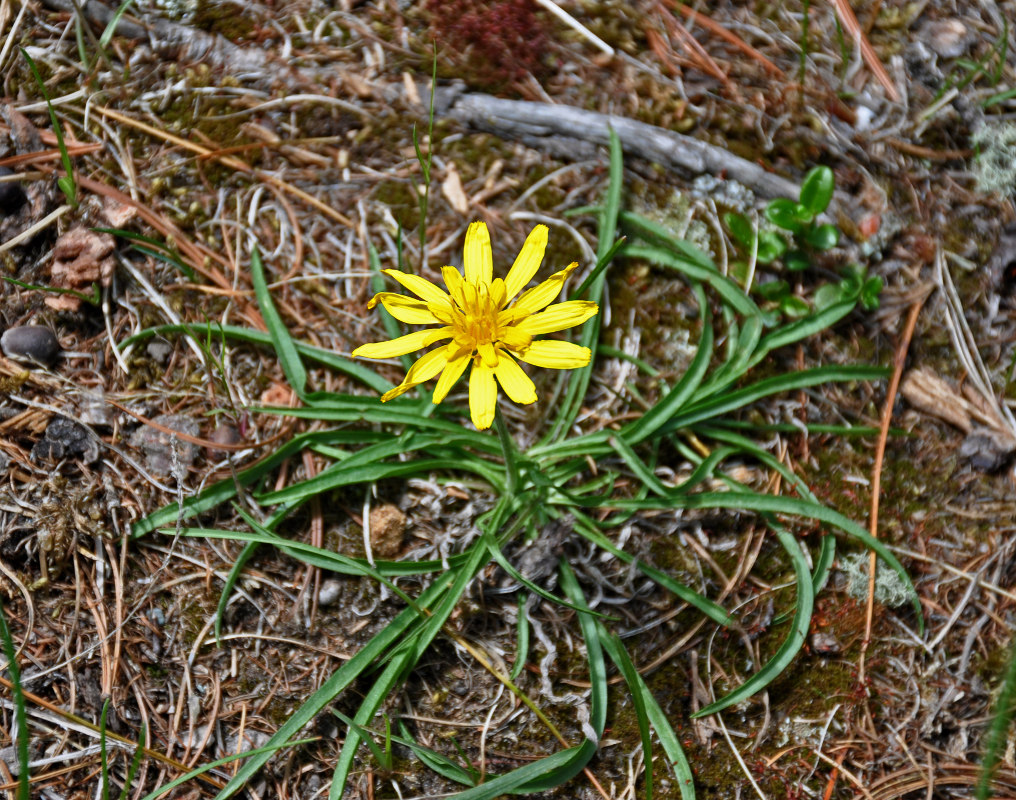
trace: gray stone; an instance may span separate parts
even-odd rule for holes
[[[39,364],[43,366],[50,366],[55,360],[60,351],[60,345],[54,333],[49,329],[42,326],[31,325],[11,328],[5,331],[0,339],[0,347],[8,358]]]

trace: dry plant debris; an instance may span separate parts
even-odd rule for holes
[[[880,536],[909,567],[928,622],[922,637],[907,609],[881,608],[865,643],[865,599],[850,595],[868,559],[843,554],[818,597],[806,650],[765,694],[700,720],[691,716],[765,664],[779,640],[794,578],[755,513],[638,513],[611,532],[615,546],[708,594],[736,614],[740,627],[725,631],[563,526],[506,554],[519,573],[552,590],[545,563],[563,556],[607,612],[619,618],[635,664],[678,732],[693,768],[697,798],[971,797],[1016,614],[1016,495],[1013,484],[1013,185],[998,168],[978,184],[975,142],[996,143],[992,164],[1005,166],[1014,109],[1014,2],[879,5],[809,4],[556,3],[572,23],[529,0],[248,4],[137,5],[99,46],[115,8],[98,3],[0,1],[0,278],[0,324],[7,358],[33,350],[35,364],[0,359],[0,590],[28,699],[33,798],[93,798],[101,788],[97,724],[107,698],[112,790],[118,793],[143,728],[146,748],[130,794],[136,799],[196,766],[263,745],[304,699],[404,607],[375,581],[328,573],[266,546],[249,554],[239,540],[130,534],[137,520],[263,461],[313,424],[253,408],[298,405],[274,352],[254,337],[234,341],[222,331],[267,329],[250,280],[249,242],[260,243],[276,307],[296,340],[341,355],[388,334],[364,309],[373,292],[370,248],[385,267],[406,262],[430,280],[455,259],[469,223],[480,218],[494,231],[494,260],[509,263],[533,225],[546,224],[561,262],[595,263],[591,218],[565,214],[602,201],[608,119],[634,137],[625,170],[627,199],[668,229],[707,244],[720,265],[737,258],[720,218],[725,210],[759,214],[752,192],[726,181],[725,163],[787,194],[811,165],[828,164],[837,176],[833,220],[850,238],[815,267],[820,276],[854,259],[885,280],[879,313],[860,313],[758,367],[773,374],[807,364],[891,363],[904,309],[930,280],[938,287],[919,317],[908,372],[882,472]],[[407,724],[423,744],[501,774],[558,746],[494,676],[509,671],[520,614],[529,617],[534,641],[518,682],[571,741],[581,741],[588,685],[576,613],[546,601],[518,603],[515,581],[491,566],[386,714]],[[476,521],[496,500],[480,481],[438,474],[376,483],[373,499],[339,489],[286,524],[284,536],[353,556],[446,562],[477,536]],[[694,304],[685,286],[637,260],[612,266],[602,341],[614,350],[596,366],[578,424],[585,430],[616,430],[683,374],[694,357]],[[825,433],[821,425],[876,425],[885,400],[881,383],[823,386],[759,403],[743,417],[824,501],[862,523],[871,484],[871,442]],[[631,699],[612,673],[609,727],[588,772],[542,797],[642,797],[645,759],[656,759],[656,797],[682,796],[659,751],[642,752]],[[251,797],[324,797],[347,729],[328,709],[305,726],[310,743],[280,754],[247,786]],[[400,749],[390,771],[360,748],[347,796],[437,797],[457,788]],[[15,711],[5,669],[0,690],[0,791],[16,791]],[[73,167],[80,205],[64,203],[60,146],[19,46],[39,63]],[[324,471],[326,460],[310,451],[278,462],[252,493],[278,490]],[[506,408],[507,425],[524,448],[546,427],[545,407]],[[671,487],[693,474],[686,449],[661,447],[653,475]],[[314,389],[376,396],[342,373],[314,363],[307,379]],[[205,509],[203,527],[235,530],[253,506],[243,493],[236,504]],[[214,797],[231,774],[229,766],[188,782],[174,797]],[[710,175],[687,174],[688,160],[667,160],[678,134],[692,138]],[[425,220],[411,126],[434,159]],[[440,86],[433,138],[425,137],[434,42]],[[996,797],[1016,795],[1012,746],[996,775]],[[213,622],[230,568],[249,558],[226,603],[218,636]],[[759,488],[775,482],[770,467],[746,462],[737,478]],[[98,304],[33,287],[93,291]],[[134,333],[160,325],[161,337],[120,347]],[[416,596],[424,583],[411,576],[397,585]],[[815,549],[824,534],[818,527],[801,535]],[[381,370],[395,384],[405,372],[394,363]],[[541,396],[556,386],[534,375]],[[812,273],[793,278],[808,293]]]

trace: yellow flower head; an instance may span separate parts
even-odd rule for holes
[[[559,295],[576,262],[534,287],[522,292],[540,267],[548,240],[548,228],[540,224],[533,229],[505,279],[494,279],[490,238],[485,222],[472,222],[466,234],[464,256],[465,277],[451,265],[441,269],[448,292],[421,277],[388,268],[384,272],[421,299],[384,291],[372,298],[367,308],[374,308],[379,302],[397,319],[408,324],[435,324],[441,327],[422,330],[389,341],[363,345],[352,352],[352,357],[385,358],[400,356],[448,339],[447,343],[423,355],[411,368],[402,383],[382,396],[385,402],[440,374],[432,399],[435,404],[442,401],[470,363],[469,400],[472,421],[479,430],[489,428],[494,418],[497,399],[496,379],[510,399],[523,405],[537,401],[535,386],[515,359],[540,367],[567,369],[583,367],[590,362],[590,349],[569,342],[554,340],[534,341],[534,336],[558,331],[583,323],[599,311],[596,302],[570,301],[549,305]]]

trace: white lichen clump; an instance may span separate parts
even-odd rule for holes
[[[1011,194],[1016,188],[1016,124],[1001,122],[984,122],[974,133],[971,140],[978,152],[973,165],[978,188],[984,192],[997,192],[1003,194]]]
[[[847,577],[847,593],[860,601],[865,601],[868,595],[870,554],[866,551],[847,554],[839,558],[839,568]],[[910,596],[908,588],[898,574],[879,560],[877,565],[874,590],[875,601],[887,607],[895,607],[905,604]]]

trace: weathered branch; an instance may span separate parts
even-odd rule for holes
[[[513,138],[539,149],[549,150],[559,157],[586,157],[593,146],[608,143],[610,127],[617,133],[625,153],[656,162],[669,169],[676,169],[698,174],[722,175],[745,185],[764,197],[798,197],[798,185],[724,149],[678,133],[616,115],[603,114],[563,105],[502,99],[487,95],[449,91],[442,98],[442,89],[435,95],[436,109],[471,127],[495,134],[502,138]]]

